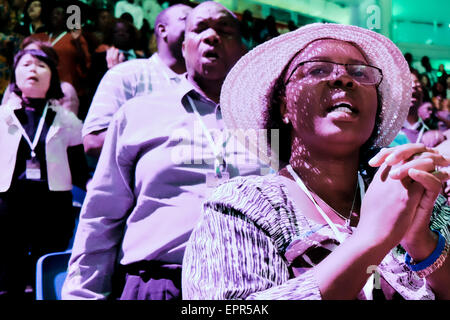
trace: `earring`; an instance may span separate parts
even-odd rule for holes
[[[289,124],[289,118],[286,116],[284,116],[282,120],[285,124]]]

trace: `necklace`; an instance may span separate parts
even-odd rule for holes
[[[290,174],[305,193],[315,205],[319,212],[325,220],[336,233],[337,229],[335,230],[334,224],[320,207],[304,183],[298,175],[289,164],[286,168]],[[358,178],[357,185],[352,203],[352,207],[348,217],[344,216],[335,210],[316,194],[317,197],[329,207],[333,210],[334,213],[340,217],[345,220],[345,226],[348,227],[350,226],[351,218],[356,198],[356,193],[359,187],[361,198],[361,200],[364,196],[364,186],[363,181],[361,176],[358,171]]]
[[[307,188],[318,198],[324,203],[338,216],[345,221],[345,227],[349,227],[351,223],[351,219],[354,207],[355,201],[356,201],[357,191],[359,186],[359,182],[357,179],[357,185],[356,185],[354,194],[350,211],[348,217],[346,217],[340,213],[336,210],[319,196],[318,194],[314,192],[308,187]]]

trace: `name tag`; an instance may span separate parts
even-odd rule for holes
[[[41,172],[40,165],[39,161],[35,158],[33,158],[31,159],[26,161],[26,179],[33,180],[40,180],[41,178]]]
[[[216,172],[208,172],[206,175],[206,184],[208,188],[214,188],[220,184],[230,179],[230,174],[226,171],[221,173],[221,177],[218,176],[214,173]]]

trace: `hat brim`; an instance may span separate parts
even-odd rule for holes
[[[378,88],[381,102],[380,123],[373,146],[382,147],[389,145],[402,127],[408,113],[412,94],[411,75],[408,65],[401,52],[393,42],[384,36],[375,32],[355,26],[332,24],[314,23],[277,37],[258,46],[241,58],[229,73],[224,82],[221,93],[220,102],[223,118],[228,129],[232,130],[265,129],[266,123],[265,115],[270,103],[273,86],[290,60],[310,43],[318,39],[329,38],[350,42],[358,46],[366,57],[369,63],[381,69],[383,73],[383,79]],[[258,147],[261,154],[265,153],[260,144]],[[259,143],[250,141],[254,145]]]

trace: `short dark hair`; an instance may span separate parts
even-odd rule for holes
[[[56,99],[58,100],[64,97],[61,87],[60,79],[58,74],[57,67],[57,63],[53,58],[55,54],[53,53],[54,49],[45,45],[41,45],[39,50],[21,50],[16,54],[14,58],[13,71],[11,74],[11,87],[12,91],[20,97],[22,96],[22,93],[16,82],[15,71],[19,62],[24,55],[29,54],[36,58],[45,63],[49,66],[51,73],[50,85],[48,90],[46,94],[46,99]]]

